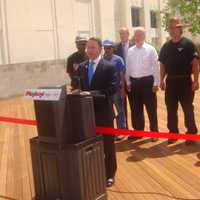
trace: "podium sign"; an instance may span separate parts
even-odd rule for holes
[[[25,98],[32,100],[50,101],[58,101],[60,99],[61,91],[62,91],[61,88],[56,89],[52,89],[50,88],[48,89],[27,89],[25,92]]]
[[[62,86],[48,87],[36,89],[27,90],[25,94],[26,97],[34,100],[35,114],[37,123],[37,127],[39,139],[39,141],[43,142],[56,143],[61,145],[70,141],[72,136],[71,123],[68,103],[67,98],[66,90],[66,86],[64,85]]]

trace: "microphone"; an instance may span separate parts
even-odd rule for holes
[[[80,76],[75,76],[73,77],[76,87],[76,91],[77,89],[80,93],[81,89],[81,80]]]

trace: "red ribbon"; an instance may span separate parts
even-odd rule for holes
[[[98,134],[113,135],[118,135],[133,136],[157,138],[179,139],[190,140],[200,140],[200,135],[194,134],[180,134],[172,133],[156,132],[152,132],[133,130],[122,129],[118,129],[103,127],[96,127],[96,131]],[[29,125],[36,126],[37,124],[36,120],[30,120],[24,119],[12,118],[4,117],[0,116],[0,121],[5,122],[19,124],[25,125]]]
[[[117,135],[134,136],[144,137],[159,138],[177,139],[192,140],[200,140],[200,135],[194,134],[184,134],[170,133],[158,132],[154,132],[140,131],[136,130],[118,129],[102,127],[96,127],[96,132],[100,134],[113,135]]]
[[[33,125],[33,126],[37,125],[37,124],[36,120],[30,120],[24,119],[12,118],[4,117],[0,116],[0,121],[5,122],[18,124],[27,125]]]

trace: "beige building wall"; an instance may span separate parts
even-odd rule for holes
[[[116,29],[115,28],[115,14],[114,10],[115,8],[114,6],[115,0],[110,0],[104,1],[106,0],[100,0],[100,5],[99,9],[101,14],[100,13],[101,21],[101,38],[105,39],[106,38],[111,38],[109,39],[115,40]]]
[[[163,9],[165,0],[127,0],[123,2],[126,2],[126,11],[124,14],[126,17],[126,26],[129,27],[131,34],[133,34],[134,28],[138,27],[137,26],[133,26],[132,23],[131,12],[131,8],[136,8],[140,9],[140,26],[144,27],[146,31],[146,40],[154,45],[158,47],[166,41],[167,34],[164,30],[161,23],[160,15],[159,11]],[[152,28],[151,25],[151,17],[150,12],[153,11],[157,13],[157,28]]]
[[[118,40],[118,29],[122,26],[127,26],[132,34],[134,27],[132,26],[131,9],[133,7],[137,7],[141,8],[142,25],[147,29],[147,40],[150,42],[155,41],[160,45],[165,39],[165,35],[162,29],[159,27],[155,29],[150,27],[150,10],[159,11],[162,6],[162,0],[56,0],[0,0],[0,64],[21,63],[39,61],[59,59],[65,58],[75,50],[74,39],[76,35],[84,35],[88,37],[93,36],[97,36],[103,39],[109,38],[114,40]]]
[[[94,16],[94,2],[97,0],[58,0],[60,1],[52,0],[0,0],[0,51],[1,49],[0,60],[1,64],[17,63],[30,62],[44,60],[58,59],[63,58],[70,54],[75,49],[74,44],[74,39],[76,35],[85,35],[87,36],[96,35]]]

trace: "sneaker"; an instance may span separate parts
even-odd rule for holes
[[[128,136],[128,140],[132,140],[130,141],[134,140],[138,140],[144,137],[140,136]]]
[[[115,140],[118,141],[120,141],[124,139],[126,137],[123,135],[117,135],[116,137],[115,135]]]
[[[195,143],[195,141],[190,140],[186,140],[185,143],[185,145],[194,145]]]
[[[156,142],[160,139],[157,138],[150,138],[151,142]]]

